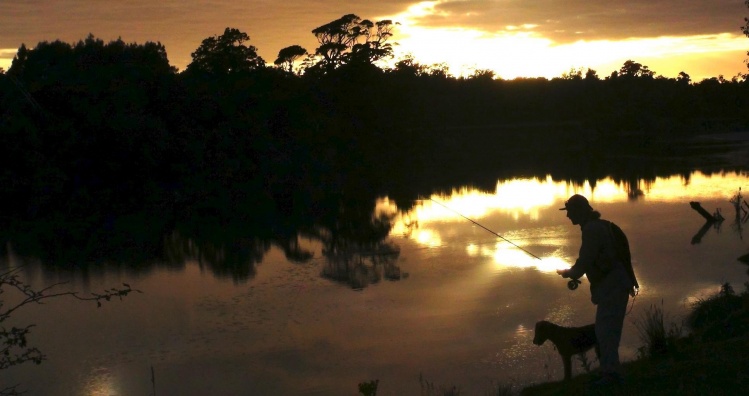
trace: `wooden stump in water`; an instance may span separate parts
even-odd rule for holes
[[[701,215],[709,222],[715,222],[717,219],[703,208],[702,207],[700,203],[695,201],[691,201],[690,206]]]

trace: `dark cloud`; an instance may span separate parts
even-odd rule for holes
[[[567,42],[581,40],[638,38],[729,33],[740,34],[739,26],[743,25],[743,15],[749,14],[743,0],[617,0],[600,1],[580,0],[536,0],[531,2],[523,0],[447,0],[436,5],[434,14],[417,19],[419,24],[432,27],[452,26],[473,28],[490,32],[504,30],[506,26],[536,25],[531,29],[525,28],[557,42]]]

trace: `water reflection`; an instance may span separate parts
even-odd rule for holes
[[[92,369],[88,377],[83,381],[83,390],[79,393],[83,396],[108,396],[121,394],[120,388],[116,383],[117,379],[111,372],[109,368],[105,367],[97,367]]]
[[[77,272],[87,278],[91,273],[124,272],[134,275],[145,275],[160,267],[183,271],[188,265],[197,265],[200,269],[220,278],[228,278],[237,283],[243,283],[257,276],[257,266],[261,264],[272,247],[281,249],[288,261],[301,264],[322,258],[326,263],[321,273],[323,277],[359,289],[383,279],[397,280],[402,278],[397,263],[397,249],[385,241],[390,232],[392,213],[379,212],[373,205],[373,198],[367,193],[343,198],[335,192],[310,206],[299,208],[307,214],[270,212],[264,207],[246,207],[218,208],[201,206],[173,213],[169,211],[154,212],[155,208],[144,208],[142,212],[119,216],[93,211],[86,217],[67,217],[60,215],[33,221],[21,220],[0,228],[0,238],[7,242],[4,253],[14,252],[20,257],[37,259],[48,269]]]
[[[491,258],[496,266],[500,268],[534,268],[544,272],[552,272],[558,269],[568,268],[569,257],[564,257],[559,249],[545,257],[536,258],[518,249],[513,246],[509,246],[506,242],[498,242],[492,246],[478,245],[471,243],[467,246],[466,251],[469,257],[476,257],[481,256]]]
[[[584,325],[594,320],[588,292],[571,292],[552,270],[567,266],[575,257],[580,232],[557,209],[571,193],[587,193],[595,207],[628,231],[642,290],[634,307],[632,319],[651,304],[664,302],[666,312],[681,314],[691,302],[711,294],[724,282],[744,283],[746,268],[735,260],[747,248],[726,221],[721,230],[708,229],[697,246],[688,242],[704,221],[687,205],[690,200],[702,201],[706,208],[726,207],[737,186],[749,185],[749,176],[740,173],[694,174],[686,178],[681,175],[636,184],[642,193],[633,201],[630,184],[612,179],[576,184],[547,177],[499,181],[492,191],[466,187],[427,195],[470,217],[540,258],[535,258],[448,210],[420,197],[368,199],[369,195],[335,200],[316,206],[317,215],[258,226],[242,217],[191,216],[159,229],[150,222],[122,228],[118,223],[98,235],[122,235],[111,240],[98,236],[85,247],[99,241],[106,244],[104,251],[117,253],[115,241],[123,243],[122,250],[148,246],[143,260],[122,264],[128,256],[110,255],[105,263],[76,266],[80,271],[101,272],[103,280],[92,277],[92,289],[124,279],[146,293],[94,313],[72,304],[48,309],[33,320],[51,360],[18,376],[31,389],[37,378],[56,378],[54,372],[75,372],[39,394],[68,395],[70,389],[87,389],[77,395],[104,393],[150,394],[148,368],[155,363],[160,392],[177,394],[202,393],[244,394],[257,384],[258,394],[310,394],[315,390],[330,395],[350,394],[357,383],[374,377],[405,394],[418,393],[418,373],[458,385],[469,394],[483,394],[480,385],[490,378],[521,385],[560,377],[557,353],[531,344],[533,323],[544,318],[563,325]],[[640,343],[629,318],[621,351],[624,360],[633,358]],[[28,268],[54,274],[54,256],[47,253]],[[45,252],[8,238],[25,249],[24,257]],[[86,242],[86,232],[81,232],[67,248]],[[145,232],[133,237],[126,229]],[[212,373],[207,382],[199,373]]]
[[[235,210],[202,208],[179,213],[145,211],[114,218],[103,213],[98,217],[66,219],[61,217],[41,221],[15,224],[3,229],[4,237],[21,257],[37,257],[45,266],[79,269],[83,274],[115,268],[133,273],[147,273],[155,267],[181,269],[194,262],[202,269],[240,283],[253,278],[271,247],[279,247],[290,262],[303,263],[322,258],[321,276],[357,289],[379,281],[400,279],[397,249],[388,238],[394,236],[404,236],[426,249],[458,247],[470,255],[489,258],[497,268],[534,268],[543,272],[554,271],[572,258],[560,248],[567,240],[558,238],[570,229],[555,229],[544,215],[574,193],[585,194],[595,204],[613,205],[626,203],[687,202],[694,200],[718,203],[709,210],[731,211],[730,192],[746,184],[746,175],[736,172],[708,174],[697,172],[644,179],[633,177],[581,181],[555,180],[550,176],[499,180],[492,191],[463,187],[419,197],[373,199],[372,192],[365,191],[346,197],[333,194],[309,207],[297,209],[292,216],[240,207]],[[746,208],[739,206],[729,228],[742,239],[747,220]],[[721,232],[721,223],[695,228],[691,241],[696,245],[713,232]],[[462,216],[474,219],[531,253],[531,255],[467,222]],[[456,242],[453,235],[463,235]],[[315,241],[311,246],[303,240]]]
[[[593,183],[587,182],[581,185],[572,185],[564,181],[554,181],[549,175],[544,179],[516,179],[498,182],[494,193],[467,188],[456,189],[447,195],[436,194],[428,198],[419,200],[419,205],[405,214],[401,214],[393,229],[394,233],[403,233],[414,224],[421,224],[459,219],[461,214],[471,218],[482,218],[496,212],[508,214],[516,220],[523,216],[536,221],[540,210],[558,204],[573,194],[581,194],[587,196],[594,203],[612,203],[629,201],[634,195],[647,202],[687,202],[695,196],[705,200],[728,200],[727,193],[734,186],[746,184],[746,175],[738,173],[729,173],[710,175],[697,172],[687,177],[683,175],[656,178],[646,183],[644,190],[637,188],[633,190],[630,184],[618,182],[610,177]],[[387,199],[380,199],[377,205],[381,208],[389,205],[394,212],[395,203]],[[431,201],[433,199],[442,202],[444,206]]]
[[[370,284],[376,283],[383,279],[392,280],[400,280],[402,276],[400,267],[396,265],[400,252],[398,247],[389,243],[380,243],[367,249],[352,247],[345,249],[323,249],[322,253],[325,258],[321,274],[325,278],[350,285],[354,289],[360,290]]]
[[[711,215],[699,202],[691,201],[690,206],[706,220],[703,225],[692,238],[691,244],[699,244],[710,229],[714,229],[716,233],[720,233],[722,224],[726,220],[720,207],[717,207]],[[743,206],[749,207],[749,203],[744,200],[741,191],[740,187],[738,191],[729,201],[735,212],[731,226],[732,231],[739,236],[739,239],[743,240],[743,230],[744,226],[749,220],[749,212]]]
[[[255,265],[260,263],[271,246],[270,241],[248,238],[237,239],[232,246],[219,241],[214,242],[206,240],[202,241],[182,236],[177,230],[164,239],[164,254],[165,262],[174,265],[184,265],[189,262],[196,262],[202,271],[206,269],[221,277],[227,276],[236,281],[242,281],[253,277],[256,272]],[[289,250],[294,257],[299,256],[298,248],[289,246]]]
[[[692,238],[690,243],[693,245],[701,243],[702,239],[712,227],[718,232],[720,231],[720,226],[723,222],[711,222],[707,221],[703,225]]]
[[[396,209],[396,203],[386,198],[378,201],[377,206],[382,212],[397,213],[392,229],[392,235],[403,235],[428,248],[440,247],[447,236],[457,233],[455,228],[464,226],[470,221],[480,221],[479,226],[490,231],[484,234],[480,231],[462,241],[467,255],[489,257],[499,267],[534,268],[547,273],[566,266],[573,258],[556,247],[563,245],[563,241],[553,239],[561,230],[539,227],[518,231],[513,229],[511,223],[526,222],[541,224],[548,222],[541,218],[541,213],[555,208],[572,194],[578,193],[588,196],[593,204],[614,204],[638,201],[647,204],[659,202],[668,203],[687,203],[691,199],[728,203],[731,190],[748,182],[746,174],[729,172],[709,175],[697,172],[690,174],[656,178],[647,181],[639,180],[617,181],[611,178],[575,185],[562,181],[556,181],[551,178],[519,179],[499,181],[493,193],[469,188],[454,189],[450,194],[437,194],[418,200],[413,209],[399,213]],[[692,238],[691,244],[700,243],[710,229],[720,232],[721,222],[709,222],[702,226]],[[740,209],[736,209],[737,214],[732,226],[733,231],[743,240],[743,226],[749,217]],[[504,224],[504,229],[494,229],[491,224]],[[500,234],[501,238],[491,238],[492,231]],[[735,196],[729,202],[744,200]],[[692,216],[686,210],[683,216]]]

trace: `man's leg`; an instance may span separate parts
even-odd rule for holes
[[[620,375],[620,364],[618,351],[622,333],[623,323],[626,311],[629,295],[627,290],[621,290],[612,292],[600,301],[597,307],[595,325],[595,330],[600,349],[600,367],[602,374],[615,374]]]

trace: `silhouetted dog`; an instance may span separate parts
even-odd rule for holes
[[[535,326],[535,333],[533,343],[537,345],[542,345],[546,340],[550,340],[555,346],[562,358],[564,366],[564,379],[567,380],[571,379],[571,358],[573,355],[586,352],[595,346],[596,355],[600,358],[600,352],[595,333],[594,324],[587,325],[582,327],[563,327],[547,321],[538,321]]]

